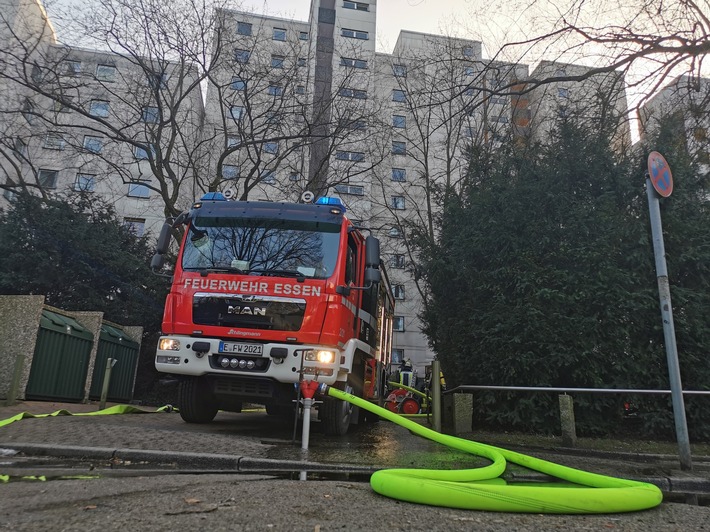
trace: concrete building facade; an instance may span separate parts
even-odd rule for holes
[[[436,193],[444,187],[456,189],[466,172],[466,152],[473,144],[500,145],[524,137],[544,136],[550,131],[547,118],[559,116],[561,89],[567,89],[567,100],[584,101],[602,85],[613,91],[613,106],[625,107],[623,77],[527,88],[526,80],[559,68],[577,77],[586,67],[543,62],[530,76],[528,65],[486,60],[481,42],[402,30],[391,54],[376,52],[377,0],[312,0],[309,21],[296,21],[239,11],[220,10],[209,69],[209,82],[194,85],[177,117],[166,117],[158,89],[199,79],[199,71],[164,62],[61,46],[50,38],[38,68],[63,91],[60,99],[29,93],[0,79],[0,90],[23,94],[11,102],[19,118],[25,98],[42,110],[34,115],[54,113],[52,120],[27,120],[17,132],[5,132],[6,155],[1,178],[6,201],[12,199],[12,184],[18,171],[46,191],[81,190],[108,198],[138,234],[148,233],[165,219],[164,194],[180,194],[183,208],[204,191],[220,190],[240,200],[297,201],[305,191],[338,196],[345,202],[350,217],[379,237],[397,301],[393,360],[411,359],[421,376],[433,357],[418,319],[426,294],[418,275],[409,236],[413,224],[435,237],[434,221],[438,208]],[[182,151],[161,165],[170,138],[157,135],[158,125],[169,124],[183,139]],[[176,178],[156,180],[156,172],[164,172],[169,163],[182,171]],[[176,188],[161,191],[164,182]],[[20,0],[24,4],[40,5],[30,0]]]

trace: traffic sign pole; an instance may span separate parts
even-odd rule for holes
[[[692,463],[682,387],[673,318],[670,292],[662,229],[659,201],[655,186],[647,173],[646,183],[655,260],[662,319],[672,400],[674,415],[676,434],[678,444],[681,469],[689,471],[693,468]],[[670,188],[672,192],[672,177]]]

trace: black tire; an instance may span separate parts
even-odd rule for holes
[[[345,435],[348,431],[353,411],[353,405],[345,401],[330,397],[326,397],[319,408],[319,417],[323,426],[324,433],[328,435],[335,435],[340,436]],[[344,388],[345,393],[352,393],[352,389],[349,385],[343,386],[343,383],[337,383],[336,387],[340,389]]]
[[[202,377],[185,377],[180,383],[178,390],[178,403],[180,415],[185,422],[190,423],[197,423],[201,424],[213,421],[218,411],[218,404],[213,394],[210,384],[206,378]]]

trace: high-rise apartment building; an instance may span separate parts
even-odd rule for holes
[[[661,122],[671,120],[678,129],[679,136],[685,140],[689,153],[696,157],[697,162],[704,166],[705,171],[710,171],[710,78],[697,78],[684,75],[675,79],[645,103],[639,112],[639,119],[642,139],[652,132],[657,131],[660,127]]]
[[[37,64],[37,76],[47,81],[44,95],[0,78],[0,86],[21,127],[3,131],[6,152],[0,177],[7,199],[18,176],[57,193],[70,189],[95,193],[114,202],[120,215],[141,234],[164,219],[166,197],[179,196],[176,206],[186,208],[192,199],[208,190],[228,191],[237,200],[297,201],[305,191],[338,196],[345,202],[350,217],[379,237],[397,302],[393,360],[411,359],[421,375],[434,356],[420,328],[419,315],[426,294],[415,266],[417,258],[409,239],[413,225],[435,237],[434,218],[439,210],[437,195],[446,187],[456,190],[465,174],[467,149],[476,144],[495,146],[521,138],[546,135],[547,117],[560,116],[560,101],[586,101],[599,82],[561,82],[551,87],[527,87],[528,66],[484,59],[481,42],[402,30],[392,53],[378,53],[375,48],[377,1],[312,0],[309,21],[296,21],[233,10],[219,10],[208,66],[180,65],[156,58],[73,48],[56,44],[46,25],[29,26],[36,36],[45,31],[48,51],[26,60]],[[585,67],[541,62],[532,77],[541,77],[556,69],[577,76]],[[613,105],[624,106],[623,79],[615,74],[605,86],[614,90]],[[13,3],[43,13],[35,0],[0,0]],[[169,96],[181,96],[179,107]]]

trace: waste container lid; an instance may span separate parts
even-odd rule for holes
[[[44,309],[40,321],[40,327],[47,329],[52,330],[77,337],[93,340],[94,336],[87,328],[71,317]]]

